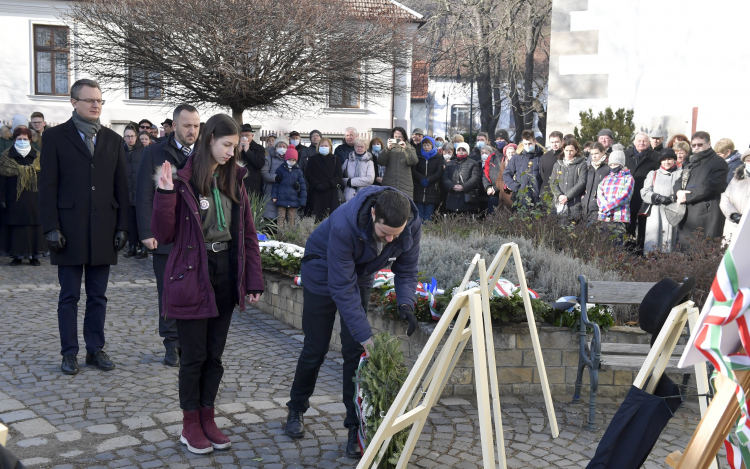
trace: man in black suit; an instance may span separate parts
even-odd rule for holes
[[[637,246],[639,251],[643,250],[645,236],[646,222],[646,218],[638,216],[640,210],[643,203],[641,195],[641,190],[644,185],[646,177],[649,172],[657,170],[660,166],[659,160],[660,154],[654,151],[650,148],[650,142],[648,134],[641,132],[635,135],[634,146],[629,148],[625,151],[626,161],[626,167],[629,169],[634,180],[634,189],[630,204],[631,216],[631,221],[627,228],[627,232],[632,236],[637,236]]]
[[[243,163],[248,171],[244,180],[246,189],[249,194],[254,194],[262,198],[264,194],[263,190],[262,169],[265,163],[266,149],[261,145],[253,140],[255,132],[250,124],[243,124],[241,128],[240,150]]]
[[[86,364],[95,366],[104,371],[112,370],[115,366],[103,349],[105,344],[104,329],[107,299],[105,295],[111,266],[117,264],[117,252],[125,246],[127,239],[129,199],[123,138],[101,124],[99,118],[104,102],[98,82],[84,79],[76,81],[71,88],[71,102],[74,108],[73,117],[63,124],[44,131],[39,190],[41,223],[51,254],[51,263],[58,266],[58,275],[61,287],[58,305],[58,320],[61,342],[62,372],[66,374],[78,374],[77,354],[79,350],[77,330],[77,316],[82,277],[85,270],[85,289],[87,297],[83,331],[87,351]]]
[[[200,130],[200,117],[196,108],[187,104],[180,104],[173,112],[174,131],[159,143],[147,146],[143,151],[138,173],[136,195],[136,214],[140,239],[143,245],[152,251],[154,272],[156,277],[159,302],[159,334],[163,339],[165,350],[164,365],[178,367],[180,351],[178,341],[176,319],[162,317],[163,279],[167,261],[172,245],[159,245],[150,230],[155,188],[154,175],[165,161],[169,161],[174,171],[182,168],[192,152]]]

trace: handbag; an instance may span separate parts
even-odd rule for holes
[[[671,204],[663,206],[667,220],[672,227],[677,227],[682,220],[685,216],[686,212],[686,204],[680,204],[676,202],[669,203]]]
[[[476,190],[468,192],[464,192],[464,199],[465,203],[472,204],[478,204],[478,196],[476,192]],[[462,186],[466,185],[465,184],[462,176],[460,173],[460,167],[459,170],[459,176],[461,183]]]

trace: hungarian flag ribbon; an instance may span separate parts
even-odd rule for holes
[[[708,315],[701,328],[695,343],[700,352],[712,363],[716,370],[735,382],[735,393],[741,411],[734,434],[730,434],[724,443],[726,449],[728,462],[732,469],[740,469],[744,461],[746,467],[750,467],[750,426],[747,397],[734,372],[750,370],[750,330],[748,326],[746,314],[750,308],[750,288],[740,288],[735,262],[730,251],[726,251],[711,288],[713,299]],[[743,349],[742,353],[734,353],[724,356],[719,348],[722,340],[723,327],[733,322],[737,323]]]

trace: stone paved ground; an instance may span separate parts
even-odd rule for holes
[[[156,325],[156,291],[149,260],[123,259],[112,271],[107,322],[107,350],[118,366],[108,374],[83,365],[81,374],[71,377],[59,373],[60,356],[56,317],[57,286],[56,271],[45,259],[42,267],[0,265],[0,421],[11,428],[7,447],[31,468],[209,467],[238,468],[355,467],[357,462],[342,456],[346,437],[340,393],[341,360],[332,352],[322,368],[315,396],[306,420],[311,435],[295,442],[283,435],[288,393],[300,347],[300,332],[257,310],[235,314],[225,354],[226,371],[219,396],[217,421],[234,442],[231,451],[216,451],[207,457],[190,454],[178,441],[182,421],[177,399],[177,372],[160,364],[163,352]],[[503,397],[502,404],[508,468],[586,467],[606,426],[592,434],[581,426],[587,408],[558,399],[555,404],[561,433],[558,439],[551,439],[541,398]],[[481,452],[475,400],[468,397],[443,399],[431,414],[409,466],[481,468]],[[674,416],[644,467],[664,467],[663,460],[670,451],[684,448],[698,421],[697,403],[691,401]],[[600,398],[598,422],[610,420],[619,403]],[[83,342],[78,361],[84,362]]]

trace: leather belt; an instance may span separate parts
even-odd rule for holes
[[[228,242],[216,242],[212,243],[206,242],[205,245],[206,250],[214,252],[219,252],[227,250],[230,246]]]

